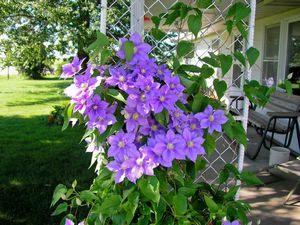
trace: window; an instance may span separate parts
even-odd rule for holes
[[[291,80],[294,84],[300,82],[300,21],[296,22],[290,23],[288,29],[288,39],[287,66],[287,70],[286,76],[290,73],[294,74]]]
[[[271,77],[273,78],[275,83],[277,83],[277,79],[278,59],[279,46],[280,26],[276,25],[271,27],[267,27],[265,31],[265,41],[263,61],[263,77],[262,75],[263,81]]]

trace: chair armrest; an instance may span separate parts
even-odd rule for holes
[[[300,112],[267,112],[267,115],[271,117],[286,118],[300,117]]]

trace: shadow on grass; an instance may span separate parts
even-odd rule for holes
[[[62,183],[70,186],[75,177],[79,185],[79,189],[87,189],[95,175],[92,169],[88,170],[91,155],[86,153],[84,144],[79,144],[83,131],[83,127],[77,127],[61,132],[61,127],[55,126],[51,127],[47,125],[47,118],[42,116],[30,117],[32,118],[10,117],[0,117],[0,225],[10,224],[15,225],[42,225],[59,224],[61,217],[52,217],[50,216],[54,209],[49,208],[53,192],[57,184]]]
[[[39,100],[38,100],[35,98],[31,101],[27,99],[23,101],[18,101],[10,102],[7,104],[5,105],[8,107],[25,106],[36,105],[41,105],[53,102],[53,104],[58,102],[59,101],[68,99],[68,98],[64,96],[59,96],[61,97],[48,97],[47,99],[43,98]]]

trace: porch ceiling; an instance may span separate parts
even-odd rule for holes
[[[293,9],[300,7],[300,0],[257,0],[256,18],[258,19],[266,17]],[[158,16],[160,14],[165,12],[174,4],[174,0],[145,0],[145,16],[149,18],[154,15]],[[221,1],[218,5],[218,10],[213,9],[205,10],[202,23],[203,23],[203,26],[216,22],[218,19],[224,15],[229,7],[230,3],[234,0],[227,0]],[[152,21],[145,21],[145,29],[153,27]],[[177,27],[162,27],[162,29],[171,30],[177,30]],[[180,0],[181,2],[188,3],[191,1],[189,0]],[[183,28],[184,30],[187,29],[187,25],[184,23]],[[251,0],[246,0],[249,1]]]

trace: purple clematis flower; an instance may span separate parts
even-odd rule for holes
[[[74,112],[78,111],[80,114],[84,114],[86,110],[87,106],[87,101],[90,97],[89,93],[83,93],[83,94],[78,96],[77,98],[77,96],[73,98],[72,97],[71,103],[74,103],[75,105],[73,111]]]
[[[165,75],[164,80],[166,84],[170,89],[170,91],[174,92],[177,95],[181,94],[183,92],[184,88],[181,84],[180,81],[179,77],[176,74],[175,76],[169,75]]]
[[[122,90],[126,92],[128,92],[129,89],[133,88],[133,75],[128,73],[123,67],[110,67],[109,70],[111,77],[108,77],[105,82],[109,85],[114,86],[118,85],[118,87]]]
[[[151,47],[149,44],[143,43],[140,34],[136,33],[132,34],[129,40],[133,42],[134,46],[134,53],[130,62],[127,63],[131,65],[132,65],[136,64],[140,62],[143,62],[149,59],[148,53],[150,52],[151,48]],[[127,40],[126,38],[122,38],[121,40],[120,38],[120,48],[118,52],[117,51],[117,56],[122,59],[125,59],[126,57],[124,47],[124,45]]]
[[[67,218],[66,217],[65,224],[66,225],[74,225],[75,223],[71,220]],[[78,224],[79,225],[84,225],[84,221],[83,221]]]
[[[204,141],[204,140],[200,135],[199,137],[196,133],[192,132],[191,131],[191,130],[187,128],[183,130],[182,136],[185,142],[186,157],[195,162],[198,156],[198,155],[202,155],[205,154],[205,151],[202,145]]]
[[[158,91],[156,95],[153,98],[151,104],[154,112],[156,113],[160,113],[165,108],[168,110],[172,110],[175,108],[174,105],[178,98],[174,93],[170,92],[170,91],[167,85],[163,85]]]
[[[61,76],[61,78],[65,78],[64,79],[72,77],[81,70],[81,64],[83,63],[84,59],[80,60],[77,56],[75,57],[74,57],[72,62],[69,64],[65,64],[63,67],[63,72]]]
[[[221,224],[224,225],[239,225],[239,221],[237,220],[235,220],[231,222],[229,221],[225,221]]]
[[[133,133],[125,133],[122,131],[118,131],[115,135],[111,136],[108,138],[108,142],[110,145],[110,147],[108,151],[108,155],[109,157],[113,157],[117,160],[123,162],[124,160],[125,159],[130,158],[133,154],[133,156],[136,154],[137,150],[135,143],[134,145],[135,138],[135,134]]]
[[[208,128],[208,132],[211,134],[214,131],[222,132],[222,128],[221,125],[227,122],[228,119],[226,117],[223,110],[216,110],[214,111],[212,106],[208,105],[206,108],[203,112],[195,114],[195,119],[196,117],[199,121],[202,129],[203,128]]]
[[[145,96],[150,97],[150,98],[156,94],[158,89],[159,89],[160,85],[159,83],[155,82],[154,81],[152,77],[144,77],[140,75],[139,75],[135,83],[135,87],[139,88],[144,92]]]
[[[119,161],[115,160],[107,164],[107,168],[111,171],[116,173],[115,178],[115,183],[119,183],[123,181],[128,174],[130,174],[131,170],[131,165],[133,160],[128,158],[123,161]]]
[[[145,93],[141,92],[137,93],[139,94],[132,94],[128,96],[127,101],[127,106],[131,108],[136,108],[137,112],[142,115],[145,116],[151,111],[151,106],[150,104],[151,96],[147,96]]]
[[[158,123],[157,124],[156,120],[149,118],[148,120],[148,124],[144,126],[141,126],[141,128],[139,130],[140,133],[144,135],[148,135],[153,136],[163,130],[162,126]]]
[[[137,108],[132,108],[128,106],[126,106],[124,110],[124,115],[125,119],[126,127],[127,132],[131,132],[137,130],[140,125],[143,126],[147,126],[148,122],[146,117],[145,117],[137,111]]]
[[[165,135],[159,134],[155,136],[156,144],[154,148],[153,149],[154,152],[161,157],[161,165],[165,166],[166,167],[171,167],[172,165],[172,161],[175,159],[184,160],[185,158],[185,154],[184,150],[185,146],[185,143],[183,139],[180,135],[175,134],[173,130],[168,130],[168,131]]]
[[[191,113],[189,115],[189,119],[187,124],[187,128],[188,128],[193,132],[198,134],[196,135],[202,136],[204,132],[203,133],[203,128],[201,126],[200,121],[196,118],[194,117],[196,116]]]
[[[116,119],[113,113],[115,111],[116,107],[114,105],[112,106],[111,106],[107,109],[105,114],[102,114],[97,117],[94,121],[88,121],[87,126],[89,129],[94,128],[96,128],[99,132],[101,134],[105,132],[107,128],[107,126],[114,124],[116,121]]]
[[[99,117],[105,118],[106,110],[109,105],[107,102],[101,100],[100,96],[97,93],[93,98],[89,98],[87,101],[87,106],[86,113],[90,120],[90,121],[94,121]]]
[[[159,79],[160,77],[160,80],[163,80],[165,76],[171,76],[172,71],[169,69],[168,68],[166,64],[163,64],[159,66],[158,65],[156,75]]]
[[[171,121],[170,126],[174,128],[179,128],[177,129],[183,128],[185,127],[188,120],[187,114],[186,116],[183,111],[180,109],[176,107],[174,110],[169,111],[169,113],[171,117]]]
[[[154,162],[152,158],[151,157],[151,152],[145,148],[142,147],[139,152],[139,155],[137,155],[129,160],[125,161],[125,162],[131,169],[130,168],[130,173],[128,173],[126,177],[127,177],[131,182],[136,183],[136,180],[140,178],[143,174],[145,174],[149,176],[153,176],[154,175],[154,171],[153,170],[158,164]]]
[[[133,66],[133,75],[138,76],[148,77],[153,77],[155,74],[157,70],[157,64],[155,63],[155,59],[150,59]]]

